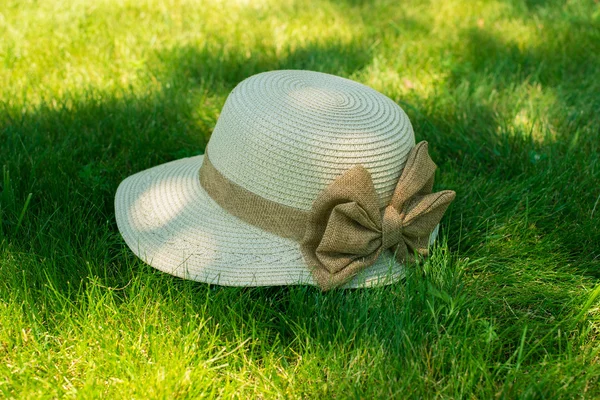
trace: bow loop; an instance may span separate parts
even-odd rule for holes
[[[337,273],[343,269],[360,254],[373,254],[381,245],[381,233],[376,222],[372,221],[364,209],[356,202],[338,204],[333,208],[324,232],[323,237],[316,250],[316,257],[329,272],[333,274]]]
[[[383,250],[393,248],[398,262],[405,262],[414,253],[427,255],[428,251],[429,237],[439,222],[448,206],[455,196],[454,191],[443,191],[436,193],[431,193],[436,166],[429,156],[426,142],[420,142],[410,153],[389,205],[381,212],[379,208],[379,199],[368,171],[361,164],[353,167],[325,188],[315,201],[310,212],[304,237],[301,243],[301,250],[308,265],[312,267],[313,276],[321,288],[325,290],[344,284],[362,270],[375,263]]]
[[[313,274],[321,287],[325,290],[336,285],[337,280],[332,277],[360,272],[361,266],[375,261],[381,250],[381,217],[378,206],[378,198],[369,173],[363,166],[357,165],[349,170],[327,187],[317,198],[313,204],[304,239],[301,246],[307,263],[313,267]]]
[[[391,203],[397,210],[403,210],[407,202],[416,196],[431,193],[433,187],[436,165],[430,157],[428,153],[428,142],[422,141],[416,145],[410,153],[393,195]]]

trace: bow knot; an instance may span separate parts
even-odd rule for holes
[[[392,206],[387,206],[384,211],[382,223],[382,243],[381,247],[385,249],[395,246],[403,242],[403,222],[404,216],[400,213]]]
[[[368,171],[361,164],[353,167],[325,188],[313,203],[301,248],[305,259],[312,268],[315,279],[323,290],[342,285],[362,270],[375,263],[383,250],[390,249],[395,251],[398,262],[406,262],[415,253],[428,255],[429,237],[441,219],[450,202],[455,198],[455,192],[447,190],[431,194],[436,166],[429,156],[427,142],[421,142],[412,149],[410,153],[389,205],[381,212],[379,208],[379,199]]]

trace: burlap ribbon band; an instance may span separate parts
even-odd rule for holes
[[[234,183],[221,174],[212,164],[206,154],[200,172],[200,183],[206,191],[224,210],[248,223],[279,236],[292,239],[299,243],[305,261],[311,269],[314,278],[323,291],[345,284],[362,270],[375,263],[383,250],[392,248],[399,263],[410,261],[415,254],[428,255],[429,237],[441,219],[448,206],[455,197],[455,192],[448,190],[432,193],[436,165],[429,156],[427,142],[420,142],[411,151],[389,204],[380,211],[379,199],[370,174],[362,165],[357,165],[340,176],[320,193],[309,211],[289,207],[264,198]]]

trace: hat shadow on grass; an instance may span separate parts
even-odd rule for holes
[[[13,235],[20,208],[2,220],[3,229],[13,248],[34,255],[31,259],[45,260],[53,265],[27,269],[27,281],[34,287],[42,287],[49,278],[58,291],[69,292],[91,274],[116,278],[111,286],[120,286],[125,283],[118,261],[122,256],[122,243],[114,219],[114,194],[120,182],[133,173],[176,159],[202,154],[228,93],[243,79],[260,72],[278,69],[309,69],[348,76],[369,64],[371,54],[366,42],[351,41],[347,43],[311,44],[288,51],[282,56],[259,54],[251,60],[240,54],[220,55],[202,48],[186,47],[172,48],[158,53],[154,56],[164,68],[151,71],[158,80],[157,88],[142,94],[134,94],[128,90],[109,96],[91,89],[80,94],[67,94],[64,98],[42,103],[32,112],[22,112],[18,106],[5,105],[0,111],[0,133],[7,166],[14,178],[10,188],[23,199],[30,192],[34,193],[27,213],[18,232]],[[61,255],[61,263],[55,262],[57,253]]]

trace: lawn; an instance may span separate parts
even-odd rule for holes
[[[600,3],[592,0],[399,1],[155,0],[49,1],[3,0],[0,9],[0,388],[0,397],[11,398],[394,398],[600,398]],[[417,140],[429,140],[431,154],[439,167],[435,187],[455,190],[458,196],[443,219],[441,239],[428,261],[411,269],[405,280],[384,288],[323,292],[313,287],[231,288],[186,281],[156,271],[136,258],[122,241],[115,223],[113,200],[119,182],[133,173],[178,158],[202,154],[228,93],[245,77],[273,69],[307,69],[336,74],[367,84],[396,101],[411,117]]]

